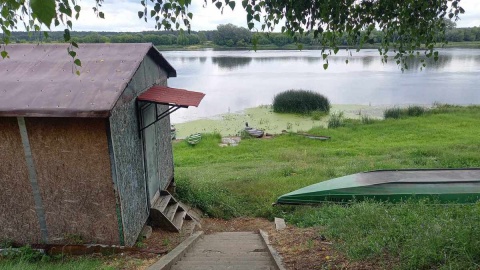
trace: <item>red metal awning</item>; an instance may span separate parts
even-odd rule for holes
[[[137,104],[139,119],[139,130],[140,132],[154,124],[158,121],[174,112],[180,108],[188,108],[189,106],[193,106],[197,107],[205,95],[204,93],[191,91],[163,86],[154,86],[144,92],[137,97]],[[143,102],[168,105],[170,107],[158,115],[157,106],[155,106],[155,120],[150,123],[143,123],[142,110],[138,104],[139,101]]]
[[[205,95],[204,93],[191,91],[163,86],[154,86],[149,89],[138,96],[137,100],[141,101],[152,102],[160,104],[172,105],[173,106],[184,107],[193,106],[197,107]]]

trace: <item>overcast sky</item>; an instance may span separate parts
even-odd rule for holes
[[[120,32],[125,31],[129,32],[154,30],[154,20],[153,18],[147,22],[139,19],[137,14],[142,8],[139,0],[105,0],[101,9],[105,14],[105,19],[96,18],[91,7],[95,6],[95,0],[84,0],[80,2],[82,10],[79,20],[74,23],[74,31],[111,31]],[[238,26],[246,27],[246,14],[239,1],[234,11],[225,7],[223,15],[220,12],[210,1],[208,7],[203,7],[204,0],[194,0],[189,10],[193,15],[192,30],[214,30],[220,24],[231,23]],[[458,27],[467,27],[480,26],[480,5],[479,0],[462,0],[461,5],[467,12],[461,16],[461,20],[456,22]],[[56,30],[62,30],[63,28],[53,29]],[[149,0],[146,4],[152,4]]]

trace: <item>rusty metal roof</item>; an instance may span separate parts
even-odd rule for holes
[[[193,106],[197,107],[205,95],[204,93],[185,90],[183,89],[172,88],[163,86],[154,86],[139,95],[137,99],[141,101],[146,101],[163,104],[173,105],[183,107]]]
[[[152,44],[80,44],[80,48],[76,49],[77,56],[82,62],[79,76],[75,74],[72,58],[67,53],[68,44],[41,45],[31,44],[14,44],[6,47],[11,58],[0,60],[0,116],[77,117],[108,117],[111,110],[128,83],[132,78],[145,56],[149,55],[154,61],[166,71],[169,77],[176,77],[176,71],[155,48]]]

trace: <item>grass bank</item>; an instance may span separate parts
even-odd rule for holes
[[[262,140],[257,139],[243,140],[238,147],[218,148],[219,135],[208,135],[195,148],[181,142],[174,145],[176,175],[179,197],[202,209],[210,216],[228,218],[239,216],[259,216],[263,217],[284,216],[288,222],[303,226],[321,226],[322,233],[334,240],[335,246],[353,260],[360,260],[378,257],[388,260],[395,257],[395,264],[402,269],[439,268],[476,269],[480,263],[480,229],[480,205],[438,205],[422,202],[409,202],[393,205],[370,202],[357,203],[348,207],[329,205],[315,208],[295,207],[272,208],[271,204],[280,195],[317,182],[358,172],[377,169],[418,168],[453,168],[480,167],[480,127],[478,123],[480,107],[466,107],[444,106],[421,116],[364,123],[352,120],[345,126],[336,129],[314,128],[308,133],[331,136],[330,141],[318,141],[294,135],[284,135]]]

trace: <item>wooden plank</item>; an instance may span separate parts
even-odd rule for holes
[[[179,205],[180,204],[176,203],[169,206],[165,209],[165,216],[166,216],[168,220],[173,221],[174,216],[177,211]]]
[[[171,200],[172,196],[171,195],[167,195],[165,196],[161,196],[160,199],[152,208],[154,208],[161,212],[164,212],[167,206]]]
[[[181,229],[186,216],[187,212],[182,210],[183,211],[178,211],[175,215],[172,222],[175,227],[180,231]]]

